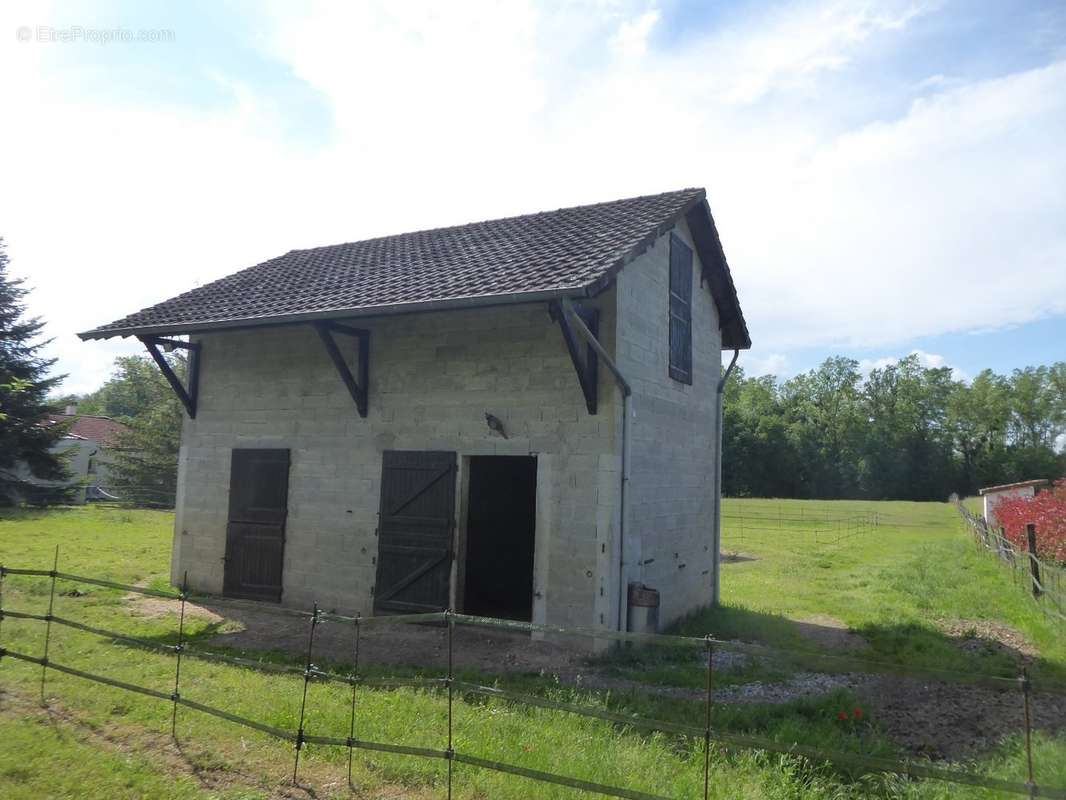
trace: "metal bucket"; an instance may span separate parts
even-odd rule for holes
[[[658,590],[649,588],[640,583],[630,583],[628,589],[627,631],[637,633],[646,633],[653,634],[658,632],[660,601],[660,594]]]

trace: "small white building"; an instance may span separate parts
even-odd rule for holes
[[[722,351],[750,348],[749,336],[704,190],[688,190],[304,250],[296,250],[81,335],[85,339],[137,336],[147,347],[187,408],[180,451],[172,579],[212,593],[369,614],[454,610],[562,625],[614,629],[625,624],[629,583],[660,589],[664,623],[712,602],[717,591]],[[189,350],[189,382],[181,384],[158,351],[162,346]]]
[[[65,455],[69,478],[64,482],[44,481],[34,477],[24,465],[18,469],[19,476],[29,483],[39,486],[69,486],[77,488],[69,501],[77,504],[107,496],[109,485],[109,468],[112,458],[109,449],[115,446],[124,432],[129,431],[127,426],[106,416],[86,415],[78,414],[75,405],[69,405],[63,414],[52,414],[41,424],[52,426],[61,425],[66,427],[64,434],[51,448],[53,453]]]
[[[995,516],[995,509],[998,503],[1007,498],[1034,496],[1044,489],[1052,485],[1051,480],[1041,479],[1025,481],[979,489],[979,493],[983,500],[983,515],[988,525],[997,530],[1000,526]]]

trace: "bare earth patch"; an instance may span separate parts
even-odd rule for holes
[[[1004,737],[1022,735],[1025,729],[1022,692],[888,677],[871,678],[864,690],[876,712],[876,721],[889,737],[911,753],[937,759],[955,759],[973,756],[992,747]],[[1057,735],[1066,730],[1066,696],[1034,693],[1031,704],[1034,729]]]
[[[156,597],[130,592],[123,599],[128,602],[131,613],[137,616],[154,619],[169,616],[178,616],[181,609],[181,603],[177,600]],[[222,615],[204,606],[190,602],[186,602],[185,609],[185,617],[201,619],[211,623],[221,623],[225,620]],[[148,585],[149,580],[143,580],[134,585],[142,588]]]
[[[830,653],[851,652],[864,649],[867,645],[866,641],[859,635],[851,631],[843,621],[824,614],[817,614],[800,619],[793,620],[799,634],[805,639]]]
[[[976,655],[985,655],[1001,653],[1009,656],[1021,663],[1027,663],[1040,655],[1038,649],[1013,627],[1001,623],[985,620],[948,619],[934,621],[934,625],[942,632],[954,639],[960,650]]]

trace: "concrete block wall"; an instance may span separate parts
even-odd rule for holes
[[[222,590],[231,449],[243,447],[289,448],[291,457],[282,603],[307,608],[315,601],[329,610],[372,613],[382,450],[391,449],[457,451],[461,470],[464,455],[538,455],[538,501],[535,588],[543,596],[534,603],[534,621],[565,625],[610,625],[617,591],[614,558],[620,462],[616,429],[620,420],[619,403],[610,376],[601,368],[599,414],[590,417],[557,324],[551,321],[543,304],[377,318],[350,323],[371,330],[369,416],[361,419],[315,332],[307,325],[203,335],[198,418],[185,421],[181,447],[172,579],[177,583],[186,569],[193,588],[215,592]],[[614,348],[614,290],[599,297],[602,340]],[[491,435],[483,418],[488,411],[503,420],[510,440]],[[353,367],[355,345],[337,337]]]
[[[717,384],[721,366],[721,342],[717,312],[709,287],[700,284],[701,266],[688,226],[682,220],[674,230],[694,251],[692,300],[693,384],[688,386],[669,377],[669,234],[658,238],[652,248],[623,268],[617,279],[618,327],[617,362],[633,387],[631,429],[629,512],[626,534],[626,581],[638,580],[661,591],[660,619],[664,625],[692,610],[710,604],[713,588],[714,469],[717,438],[715,409]]]

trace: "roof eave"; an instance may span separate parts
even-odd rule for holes
[[[306,313],[249,317],[225,320],[204,320],[185,323],[90,330],[76,334],[83,341],[140,336],[178,335],[256,327],[303,324],[325,320],[349,319],[477,308],[535,303],[567,297],[573,299],[591,296],[595,283],[584,286],[566,287],[549,290],[473,296],[440,300],[389,304]]]
[[[750,349],[753,344],[743,315],[735,285],[708,202],[704,196],[692,203],[684,213],[710,284],[711,291],[718,311],[721,334],[721,346],[723,350]]]

